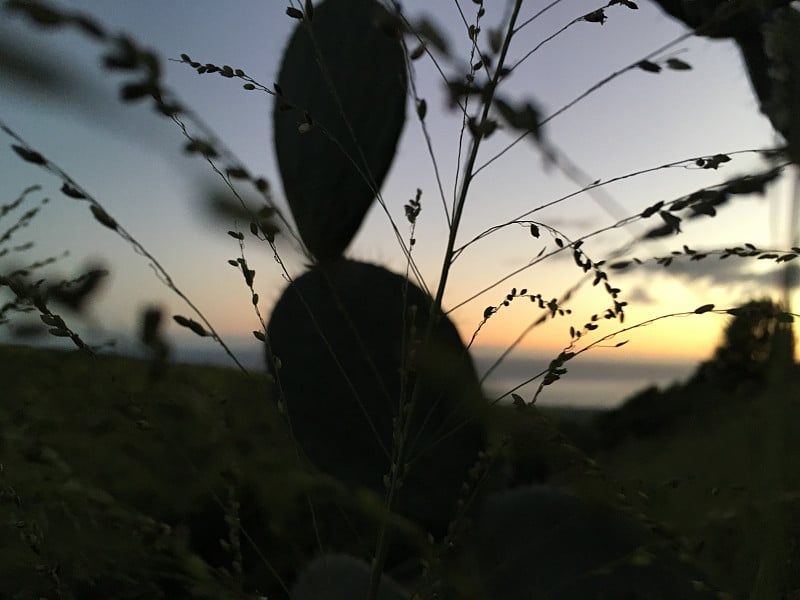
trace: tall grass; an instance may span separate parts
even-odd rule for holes
[[[659,257],[637,256],[638,246],[648,239],[676,240],[685,219],[697,216],[713,217],[736,197],[764,192],[796,158],[790,148],[749,149],[691,157],[591,183],[503,222],[487,225],[485,230],[464,242],[462,224],[476,177],[518,143],[531,138],[545,158],[570,179],[585,180],[581,171],[548,137],[545,125],[601,89],[632,72],[684,71],[692,67],[674,53],[675,46],[696,33],[702,34],[719,22],[718,15],[605,77],[547,116],[530,101],[506,95],[505,81],[514,70],[574,25],[601,26],[613,11],[637,9],[634,2],[614,2],[579,14],[544,40],[533,44],[525,38],[526,29],[557,1],[526,18],[521,0],[512,0],[499,15],[478,0],[468,8],[457,2],[470,48],[467,70],[458,70],[458,57],[448,55],[435,24],[410,21],[393,2],[388,8],[394,20],[387,24],[399,37],[404,51],[413,113],[407,126],[419,126],[435,173],[437,202],[420,193],[405,206],[406,223],[397,222],[381,193],[381,177],[369,171],[363,147],[347,158],[374,194],[389,223],[405,261],[404,303],[415,294],[412,284],[431,293],[423,328],[403,341],[401,405],[393,421],[386,471],[377,475],[386,491],[348,497],[348,489],[309,465],[301,438],[295,435],[290,397],[284,395],[282,379],[289,369],[315,369],[315,365],[286,364],[276,353],[254,280],[256,272],[247,256],[251,243],[266,243],[282,276],[291,284],[297,277],[287,266],[283,238],[305,259],[316,263],[307,238],[273,197],[267,180],[253,174],[162,79],[161,59],[126,36],[116,36],[89,16],[38,3],[7,1],[3,7],[47,28],[73,28],[102,47],[105,68],[127,75],[119,91],[123,102],[148,102],[185,136],[185,152],[204,160],[240,205],[235,215],[249,227],[227,231],[238,247],[238,257],[227,262],[241,273],[260,329],[253,332],[256,343],[264,344],[270,391],[283,425],[287,485],[304,507],[288,517],[304,519],[297,538],[308,545],[292,552],[301,563],[291,565],[263,550],[281,551],[267,541],[269,526],[254,534],[243,523],[243,502],[256,474],[241,453],[231,452],[222,479],[198,466],[179,437],[172,439],[157,421],[165,415],[137,404],[131,422],[143,430],[158,429],[167,448],[189,466],[225,519],[219,546],[226,552],[221,567],[204,555],[199,564],[189,548],[167,535],[158,547],[182,564],[182,577],[167,583],[198,594],[256,597],[260,588],[288,595],[291,582],[314,554],[326,555],[340,549],[369,561],[344,567],[332,588],[344,590],[351,579],[367,598],[377,598],[388,586],[383,573],[397,556],[409,556],[412,574],[402,581],[408,594],[434,598],[480,580],[469,572],[471,520],[477,519],[488,493],[503,489],[502,464],[513,464],[505,428],[491,425],[487,447],[475,456],[445,531],[433,536],[406,514],[396,514],[415,434],[414,415],[424,386],[415,380],[408,350],[425,346],[456,306],[446,307],[445,298],[453,267],[472,248],[512,226],[521,226],[546,245],[539,254],[461,302],[465,304],[494,291],[499,299],[485,305],[466,348],[470,348],[489,319],[500,319],[511,304],[526,299],[537,315],[498,359],[497,365],[534,329],[557,318],[571,324],[564,347],[545,369],[488,402],[512,401],[530,431],[555,443],[548,460],[561,461],[562,478],[585,499],[622,509],[629,519],[659,531],[661,537],[597,569],[615,570],[662,560],[681,577],[681,571],[660,554],[663,538],[683,549],[680,538],[643,513],[643,499],[618,494],[617,482],[594,461],[572,445],[534,405],[545,388],[568,376],[570,362],[583,353],[602,345],[622,346],[637,329],[657,321],[685,316],[698,319],[738,314],[737,307],[705,304],[631,324],[625,322],[627,300],[614,281],[618,273],[657,264],[668,268],[677,261],[746,260],[787,263],[800,255],[800,248],[760,248],[744,242],[733,247],[692,249],[683,243]],[[733,178],[676,198],[654,202],[604,227],[571,237],[535,213],[615,182],[667,169],[690,167],[716,170],[740,153],[761,153],[766,165],[761,171]],[[248,372],[196,301],[183,291],[157,257],[115,218],[113,208],[102,203],[43,149],[31,146],[21,132],[0,121],[17,157],[57,177],[62,195],[85,204],[98,225],[114,233],[150,264],[159,280],[186,305],[186,313],[172,316],[176,324],[221,346],[250,382],[252,393],[267,402],[267,383],[261,374]],[[99,270],[58,284],[34,280],[36,271],[56,259],[49,259],[3,274],[0,282],[14,294],[0,318],[20,312],[36,312],[51,336],[69,338],[97,370],[111,369],[53,305],[83,305],[95,290]],[[462,119],[452,198],[428,127],[433,116],[415,79],[414,60],[430,60],[441,70],[454,108]],[[576,284],[555,299],[529,289],[495,290],[515,275],[567,253],[575,264]],[[429,219],[439,203],[447,226],[447,240],[436,284],[425,281],[415,257],[415,227],[419,219]],[[194,49],[172,58],[197,72],[238,81],[248,92],[272,95],[276,103],[288,102],[279,86],[263,84],[242,69],[193,60]],[[152,308],[142,316],[141,339],[153,354],[152,381],[163,376],[169,345],[160,311]],[[596,258],[589,248],[594,237],[644,221],[655,222],[643,235],[606,257]],[[605,293],[605,303],[587,316],[574,315],[571,303],[586,281]],[[765,598],[776,590],[777,554],[764,560],[752,596]],[[287,10],[287,26],[307,27],[313,40],[314,2],[294,2]],[[31,248],[10,243],[20,228],[37,216],[35,208],[19,216],[0,239],[0,253],[25,252]],[[40,564],[54,598],[75,593],[59,579],[55,565]],[[492,156],[481,151],[499,128],[517,135]],[[312,310],[311,321],[341,370],[343,358]],[[242,443],[231,409],[222,410],[231,446]],[[15,214],[35,189],[29,188],[0,211],[0,219]],[[27,545],[39,556],[43,534],[22,525]],[[261,209],[255,210],[243,200],[242,187],[249,185],[261,196]],[[323,127],[309,111],[298,126],[298,136]],[[263,580],[246,571],[245,560],[254,560],[269,576]],[[794,315],[786,307],[770,316],[784,328]],[[540,383],[535,395],[523,398],[518,389],[530,382]],[[788,365],[769,379],[773,387],[790,377]],[[780,517],[773,513],[768,535],[779,538]],[[25,489],[3,495],[22,507]],[[710,582],[696,581],[698,595],[714,588]],[[497,29],[484,24],[488,13],[501,25]],[[346,154],[350,140],[332,139]],[[783,346],[777,363],[791,363]],[[466,425],[457,421],[442,440]],[[309,297],[300,297],[306,310],[313,305]],[[330,303],[345,303],[344,297],[331,297]],[[392,564],[393,572],[402,573],[402,564]],[[325,77],[325,56],[318,56]],[[358,382],[348,384],[358,396]]]

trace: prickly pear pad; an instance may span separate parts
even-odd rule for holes
[[[315,9],[311,21],[307,18],[299,22],[284,53],[273,112],[276,154],[285,194],[304,244],[318,260],[340,256],[351,241],[389,170],[405,119],[407,80],[405,57],[397,26],[392,16],[375,0],[326,0]]]
[[[423,291],[400,276],[378,266],[340,259],[319,265],[293,282],[285,291],[274,309],[268,329],[272,351],[281,359],[280,381],[295,438],[316,467],[354,486],[365,486],[383,494],[383,476],[389,472],[392,443],[392,423],[405,399],[401,395],[401,380],[408,349],[414,347],[412,364],[407,367],[406,397],[414,384],[419,387],[408,442],[408,455],[411,465],[394,508],[432,530],[443,531],[454,512],[459,490],[485,444],[484,401],[474,366],[453,324],[442,314],[427,343],[422,341],[433,301]]]

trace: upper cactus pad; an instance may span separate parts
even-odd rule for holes
[[[316,8],[311,19],[307,16],[298,25],[284,54],[278,81],[280,95],[276,100],[273,112],[276,153],[286,196],[304,243],[317,260],[341,255],[354,236],[390,167],[405,118],[407,79],[404,53],[395,19],[375,0],[327,0]]]

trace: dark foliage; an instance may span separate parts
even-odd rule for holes
[[[384,494],[384,476],[390,472],[392,446],[399,433],[398,426],[408,415],[412,419],[403,464],[409,464],[396,506],[399,512],[415,518],[438,534],[443,532],[454,510],[458,492],[486,439],[480,410],[484,401],[472,362],[453,324],[439,312],[430,323],[431,299],[416,286],[381,267],[341,259],[320,265],[293,282],[275,306],[267,332],[272,350],[283,366],[274,374],[281,387],[273,393],[282,394],[296,439],[315,466],[349,484],[365,486]],[[413,402],[413,416],[408,413]]]

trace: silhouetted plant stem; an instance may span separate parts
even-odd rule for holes
[[[641,213],[626,218],[612,224],[576,238],[571,244],[556,248],[535,258],[527,264],[513,270],[479,291],[474,293],[464,300],[459,302],[447,310],[446,315],[476,299],[516,275],[563,251],[568,250],[576,243],[590,239],[613,230],[622,228],[642,218]],[[711,190],[724,187],[738,181],[746,181],[750,176],[743,176],[715,185],[702,188],[702,190]],[[776,175],[792,163],[786,162],[761,173],[762,177]],[[675,203],[686,196],[681,196],[680,198],[664,204],[666,206]]]
[[[476,134],[473,138],[465,167],[461,189],[454,207],[451,224],[438,287],[431,309],[426,332],[423,339],[429,339],[441,312],[442,301],[452,263],[453,250],[472,178],[472,171],[480,148],[481,136]],[[391,510],[395,496],[402,484],[401,479],[405,464],[406,444],[408,440],[416,402],[419,392],[419,385],[415,385],[412,391],[408,412],[404,419],[402,434],[394,451],[386,502],[387,511]],[[495,90],[503,73],[503,66],[513,35],[514,28],[522,5],[522,0],[515,0],[494,75],[483,103],[480,122],[484,121],[488,116]],[[384,518],[381,524],[370,576],[368,600],[376,600],[388,550],[388,520]]]
[[[541,127],[553,119],[562,114],[590,95],[625,73],[638,68],[640,63],[655,57],[672,47],[694,36],[697,31],[688,31],[639,59],[605,77],[580,94],[575,98],[539,122],[537,126]],[[533,131],[526,131],[521,134],[504,148],[477,168],[473,174],[475,176],[504,155],[520,142],[530,135]]]
[[[438,286],[434,301],[432,314],[441,309],[444,293],[453,259],[454,249],[460,223],[463,213],[472,180],[477,172],[473,171],[481,144],[481,135],[474,135],[465,166],[460,192],[454,207],[452,223],[450,229]],[[485,121],[490,111],[495,91],[503,73],[503,67],[513,35],[514,27],[522,4],[521,0],[516,0],[509,22],[506,35],[502,45],[494,75],[489,85],[483,101],[483,107],[479,123]]]
[[[599,180],[567,194],[556,199],[537,206],[503,223],[488,228],[454,250],[456,259],[465,249],[486,237],[506,227],[516,224],[521,220],[535,213],[563,202],[581,194],[613,183],[670,168],[682,168],[689,169],[698,168],[693,165],[697,160],[707,158],[711,154],[705,154],[677,160],[654,167],[649,167],[607,179]],[[770,153],[782,150],[782,146],[764,149],[747,149],[720,153],[730,156],[754,153],[759,154]]]
[[[455,173],[453,179],[453,211],[455,211],[455,205],[457,200],[459,180],[461,175],[463,151],[464,151],[464,137],[466,133],[468,124],[470,101],[470,96],[466,95],[463,99],[463,106],[459,97],[458,100],[458,108],[461,115],[461,124],[459,134],[457,149],[457,154],[455,164]],[[478,45],[478,36],[476,35],[472,41],[469,62],[469,78],[474,78],[474,56],[476,51],[480,52]],[[455,2],[465,27],[469,32],[471,26],[476,32],[480,22],[480,16],[476,15],[476,20],[473,27],[468,22],[459,3]],[[488,78],[492,77],[488,64],[484,57],[481,54],[481,62]],[[452,220],[448,217],[448,228],[452,229]]]
[[[231,180],[231,176],[223,172],[209,154],[202,155],[211,168],[222,180],[225,185],[239,202],[243,209],[249,213],[254,223],[259,220],[241,196]],[[300,253],[305,251],[299,236],[281,210],[276,206],[267,193],[259,189],[267,205],[280,220],[285,232],[294,240]],[[214,137],[211,128],[204,124],[197,115],[190,113],[193,122],[203,131],[207,138],[213,140],[216,148],[223,148],[224,153],[232,164],[241,164],[229,149],[221,147],[221,143]],[[198,140],[190,133],[186,124],[179,114],[169,116],[171,120],[178,126],[183,136],[191,143]]]
[[[448,227],[451,226],[451,218],[447,204],[438,162],[433,147],[433,143],[424,116],[419,108],[424,99],[420,98],[416,85],[415,79],[411,71],[411,65],[409,65],[409,88],[415,101],[417,108],[417,116],[432,166],[434,170],[434,174],[442,205]],[[412,250],[409,244],[409,256]],[[407,259],[409,266],[411,261]]]
[[[546,12],[560,3],[563,0],[553,0],[552,2],[527,19],[520,23],[514,31],[515,34],[522,30],[525,27],[533,22]]]

